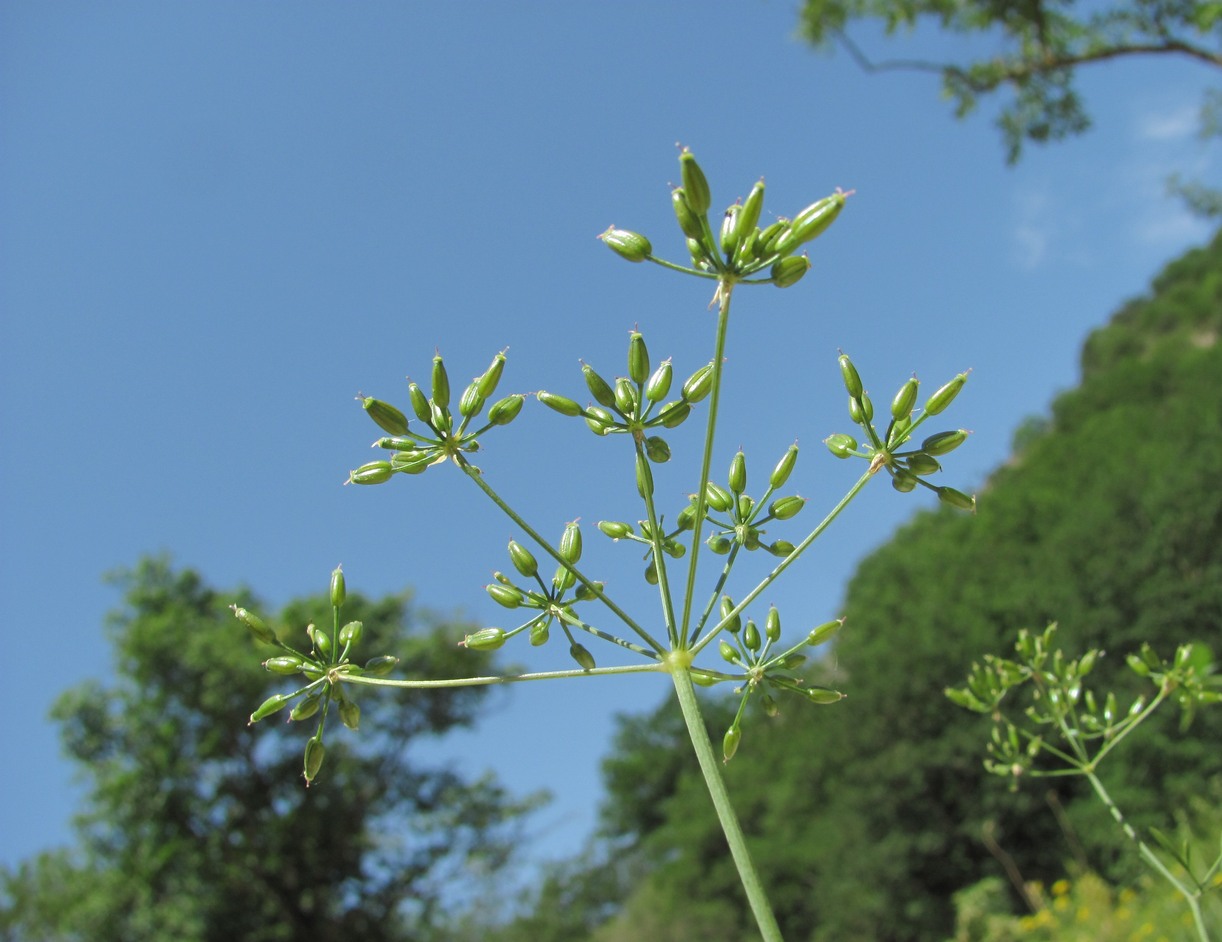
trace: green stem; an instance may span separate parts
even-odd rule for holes
[[[500,675],[434,680],[401,680],[346,673],[342,673],[338,679],[343,683],[411,689],[422,689],[473,686],[482,686],[530,681],[597,676],[607,676],[624,674],[662,671],[666,669],[663,665],[654,663],[590,669],[579,669],[521,674]]]
[[[558,551],[522,518],[486,483],[481,472],[472,466],[462,454],[454,455],[454,460],[464,472],[493,502],[500,509],[524,531],[549,555],[568,570],[631,629],[659,654],[665,654],[665,648],[623,610],[605,595],[602,589],[572,565],[561,557]]]
[[[750,906],[764,942],[783,942],[782,936],[761,881],[750,854],[742,829],[732,805],[721,772],[719,762],[709,738],[690,675],[686,668],[675,665],[670,672],[676,693],[698,761]]]
[[[670,587],[663,547],[663,536],[656,512],[652,487],[643,488],[643,494],[653,551],[653,562],[658,578],[658,585],[665,623],[671,645],[675,648],[677,638],[674,606],[670,591]],[[648,458],[640,441],[636,439],[635,446],[638,465],[643,461],[648,471]],[[651,474],[648,483],[653,483]]]
[[[698,652],[711,641],[737,616],[741,615],[748,605],[772,584],[827,528],[867,484],[873,476],[874,471],[867,471],[841,499],[807,537],[787,556],[698,642],[692,648],[693,653]]]
[[[695,591],[695,585],[704,518],[706,511],[706,491],[709,478],[714,440],[718,414],[724,355],[733,282],[723,279],[719,282],[718,295],[720,301],[713,364],[713,377],[700,480],[696,497],[695,520],[693,529],[691,559],[689,563],[682,618],[677,634],[680,645],[686,647]]]
[[[1185,900],[1191,911],[1198,938],[1203,942],[1209,942],[1209,933],[1204,923],[1199,901],[1199,893],[1195,893],[1182,884],[1140,837],[1124,817],[1120,810],[1115,804],[1099,779],[1093,772],[1087,771],[1084,773],[1098,797],[1103,803],[1124,833],[1136,846],[1142,858],[1157,872],[1166,879]]]

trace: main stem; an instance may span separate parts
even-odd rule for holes
[[[709,738],[699,706],[689,671],[684,666],[672,665],[671,676],[693,747],[750,906],[764,942],[783,942],[781,932],[746,843],[745,837],[726,788],[717,755]]]

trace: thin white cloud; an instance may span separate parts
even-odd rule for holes
[[[1136,135],[1139,141],[1148,142],[1177,141],[1192,137],[1197,133],[1200,123],[1200,106],[1184,104],[1170,110],[1147,110],[1138,115],[1136,121]]]
[[[1017,267],[1028,270],[1038,267],[1047,257],[1052,236],[1052,223],[1049,213],[1049,208],[1052,202],[1046,189],[1023,189],[1015,195],[1015,222],[1012,234],[1013,249],[1011,253],[1012,261]]]

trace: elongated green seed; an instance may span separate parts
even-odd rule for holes
[[[846,197],[845,193],[837,192],[810,205],[796,215],[791,224],[790,231],[779,239],[774,250],[781,255],[787,255],[801,245],[811,241],[824,232],[838,216],[844,205]]]
[[[616,379],[615,388],[615,407],[623,416],[630,417],[636,415],[639,401],[635,387],[630,379],[623,377]]]
[[[650,377],[644,388],[644,396],[649,402],[658,403],[665,399],[669,391],[672,382],[673,370],[670,358],[660,364]]]
[[[736,218],[736,242],[739,248],[746,252],[753,238],[760,216],[764,199],[765,187],[762,177],[752,188]]]
[[[743,642],[747,649],[754,652],[759,650],[761,645],[761,640],[758,628],[753,620],[748,619],[743,630]]]
[[[651,436],[645,440],[645,448],[647,456],[654,463],[664,463],[670,460],[671,456],[671,451],[667,442],[662,438],[658,436]]]
[[[690,150],[685,148],[680,155],[681,179],[687,204],[693,213],[698,217],[707,213],[711,205],[711,193],[706,177]]]
[[[810,260],[806,255],[795,256],[791,255],[780,259],[771,266],[770,275],[772,282],[779,288],[791,287],[803,278],[810,268]]]
[[[677,428],[691,413],[691,407],[686,401],[678,400],[664,407],[653,421],[657,422],[667,429]]]
[[[413,411],[419,420],[426,422],[431,422],[432,418],[432,412],[430,404],[427,397],[424,392],[418,384],[411,382],[409,385],[409,397]]]
[[[968,372],[959,374],[936,391],[927,401],[924,407],[924,414],[929,415],[935,415],[940,413],[948,407],[962,389],[968,378]]]
[[[849,404],[849,414],[852,421],[863,426],[867,425],[872,421],[874,413],[872,402],[867,394],[863,393],[859,398],[850,397]]]
[[[450,400],[450,387],[448,375],[442,357],[438,354],[433,358],[432,375],[432,401],[436,407],[443,410],[448,408]]]
[[[808,635],[806,643],[811,646],[817,646],[824,643],[829,640],[843,627],[844,618],[824,623],[812,629]]]
[[[719,643],[719,655],[726,661],[732,664],[737,664],[741,662],[741,658],[737,650],[727,641],[723,639]]]
[[[795,547],[792,542],[784,540],[776,540],[765,548],[771,554],[782,559],[794,553]]]
[[[571,564],[575,564],[580,560],[583,548],[581,531],[578,523],[574,521],[566,524],[559,544],[558,551],[562,559]]]
[[[289,675],[299,672],[304,662],[301,657],[294,655],[282,655],[267,659],[263,663],[264,668],[273,673],[284,675]]]
[[[322,698],[317,694],[312,694],[301,701],[293,708],[289,715],[291,721],[300,721],[314,716],[320,710]]]
[[[488,627],[467,635],[458,645],[464,646],[471,650],[494,650],[501,647],[505,642],[505,631],[498,627]]]
[[[720,245],[727,258],[732,258],[737,247],[738,236],[736,222],[742,207],[740,203],[735,203],[726,209],[720,231]]]
[[[681,230],[687,239],[702,240],[703,231],[697,214],[693,211],[688,203],[685,190],[681,187],[676,187],[671,193],[673,209]]]
[[[652,255],[652,247],[650,241],[644,236],[635,232],[610,227],[598,237],[610,248],[622,257],[632,262],[641,262]]]
[[[895,490],[902,493],[908,493],[915,489],[917,482],[917,478],[915,474],[903,468],[896,468],[892,475],[892,485]]]
[[[863,394],[863,386],[859,375],[854,365],[846,354],[841,353],[838,360],[843,380],[850,397],[859,399]]]
[[[795,442],[786,452],[774,468],[770,476],[770,486],[775,489],[784,486],[793,470],[798,454],[798,447]]]
[[[358,704],[351,700],[345,699],[340,702],[338,707],[341,720],[348,729],[355,730],[359,728],[360,714],[360,709]]]
[[[950,487],[938,487],[937,492],[939,500],[946,505],[975,513],[976,505],[975,498]]]
[[[572,657],[583,670],[589,671],[595,669],[596,665],[595,659],[589,650],[579,643],[575,642],[570,646],[570,654]]]
[[[615,408],[615,397],[611,386],[590,365],[582,363],[582,370],[584,379],[591,394],[598,403],[607,408]]]
[[[235,605],[230,606],[236,618],[246,626],[257,640],[263,643],[272,644],[276,643],[277,639],[275,634],[259,616],[242,607]]]
[[[405,435],[408,430],[408,420],[402,411],[390,404],[372,397],[366,397],[361,400],[363,408],[373,421],[381,428],[392,435]]]
[[[741,741],[741,729],[735,725],[728,729],[723,738],[723,762],[728,763],[736,753]]]
[[[643,498],[651,497],[654,491],[654,481],[651,468],[646,455],[638,453],[636,457],[636,480],[639,495]]]
[[[342,625],[338,637],[339,642],[341,646],[353,646],[359,644],[361,638],[363,633],[363,622],[355,620]]]
[[[734,503],[734,499],[727,490],[714,482],[709,481],[706,487],[705,496],[706,505],[713,510],[720,512],[728,511]]]
[[[714,364],[710,362],[693,373],[682,386],[682,398],[689,403],[696,403],[706,397],[711,390],[713,378],[713,370]]]
[[[915,405],[920,383],[914,375],[902,385],[893,398],[891,405],[891,413],[893,418],[897,420],[906,419],[910,416]]]
[[[537,574],[538,566],[536,558],[529,550],[516,541],[511,540],[508,545],[508,551],[515,569],[524,577],[532,578]]]
[[[265,700],[251,715],[249,719],[249,724],[253,724],[277,712],[282,709],[292,700],[292,696],[287,694],[276,694]]]
[[[373,676],[381,676],[389,673],[397,665],[399,658],[389,655],[382,655],[369,659],[364,666],[364,672]]]
[[[642,385],[647,381],[650,371],[650,360],[648,352],[643,336],[638,331],[633,331],[630,335],[630,342],[628,356],[628,373],[633,382]]]
[[[505,352],[497,352],[486,371],[476,381],[479,393],[485,400],[492,396],[501,378],[506,360]]]
[[[330,602],[333,607],[342,607],[346,598],[346,585],[343,572],[341,567],[337,566],[335,570],[332,572],[329,590]]]
[[[772,517],[779,520],[787,520],[797,515],[805,507],[806,499],[795,495],[780,497],[769,504],[769,512]]]
[[[923,476],[935,473],[941,470],[941,466],[937,460],[928,454],[921,452],[910,456],[905,460],[909,470],[918,475]]]
[[[781,625],[779,613],[775,606],[770,606],[765,622],[765,636],[769,642],[775,642],[779,640],[781,633]]]
[[[939,456],[947,454],[961,445],[966,439],[969,433],[966,429],[938,433],[925,439],[921,447],[921,451],[932,456]]]
[[[826,705],[835,703],[844,698],[844,694],[834,690],[820,687],[809,687],[806,692],[808,699],[813,703],[817,705]]]
[[[511,609],[517,608],[522,604],[524,597],[521,591],[515,587],[496,583],[485,586],[486,590],[493,600],[504,607]]]
[[[579,416],[582,412],[582,407],[575,401],[563,396],[545,391],[536,392],[536,398],[545,405],[564,416]]]
[[[846,434],[840,433],[836,433],[825,439],[825,443],[832,454],[839,458],[848,458],[857,450],[858,446],[856,439]]]
[[[308,785],[316,778],[319,772],[325,756],[325,749],[320,734],[307,741],[304,754],[304,777]]]
[[[486,398],[480,391],[480,382],[478,378],[468,385],[460,398],[459,405],[459,414],[465,418],[469,418],[479,414],[483,407]]]
[[[489,410],[488,419],[491,424],[498,426],[506,425],[513,421],[521,411],[525,397],[520,394],[513,394],[498,401]]]
[[[735,606],[732,600],[729,596],[723,596],[719,604],[721,618],[724,619],[734,610]],[[741,627],[741,615],[735,615],[731,621],[724,627],[732,633],[737,633]]]
[[[619,539],[633,534],[634,530],[632,526],[626,522],[614,521],[601,521],[596,525],[604,534],[613,539]]]
[[[390,479],[394,472],[390,461],[373,461],[365,464],[349,473],[348,483],[367,485],[380,484]]]
[[[745,491],[747,484],[747,476],[745,454],[740,450],[733,456],[729,471],[728,478],[729,489],[736,495],[740,495]]]

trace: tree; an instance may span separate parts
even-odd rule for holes
[[[961,3],[943,0],[807,0],[801,14],[801,30],[818,47],[837,43],[867,70],[907,69],[940,73],[945,95],[953,101],[960,118],[972,110],[980,97],[1009,87],[1014,100],[1003,109],[999,121],[1010,163],[1018,159],[1025,141],[1041,143],[1084,132],[1091,123],[1074,84],[1075,71],[1084,66],[1131,56],[1176,56],[1222,68],[1222,4],[1204,1],[1145,0],[1135,3],[1118,1],[1076,9],[1071,0],[967,0]],[[880,20],[888,33],[929,20],[947,31],[1001,38],[1003,53],[963,63],[896,60],[873,63],[851,39],[845,28],[854,20]],[[1217,134],[1218,100],[1208,96],[1202,128],[1207,135]]]
[[[412,759],[412,743],[474,722],[484,688],[460,688],[392,703],[370,697],[358,738],[333,731],[327,743],[336,759],[308,791],[301,783],[301,738],[278,722],[279,732],[248,729],[247,716],[285,679],[249,671],[252,641],[226,608],[229,603],[252,607],[249,592],[220,594],[190,570],[175,571],[164,559],[146,559],[120,577],[126,600],[108,622],[116,659],[113,683],[88,682],[66,692],[53,707],[66,749],[91,784],[85,808],[76,821],[78,847],[42,854],[1,875],[0,934],[10,942],[184,940],[415,940],[427,938],[443,896],[442,884],[500,867],[509,856],[515,823],[528,804],[510,801],[492,778],[470,781],[445,768],[424,768]],[[434,676],[452,676],[479,655],[455,647],[462,630],[413,615],[406,594],[373,601],[350,595],[344,613],[364,622],[367,642]],[[329,601],[323,596],[292,602],[281,620],[294,631],[330,619]]]

